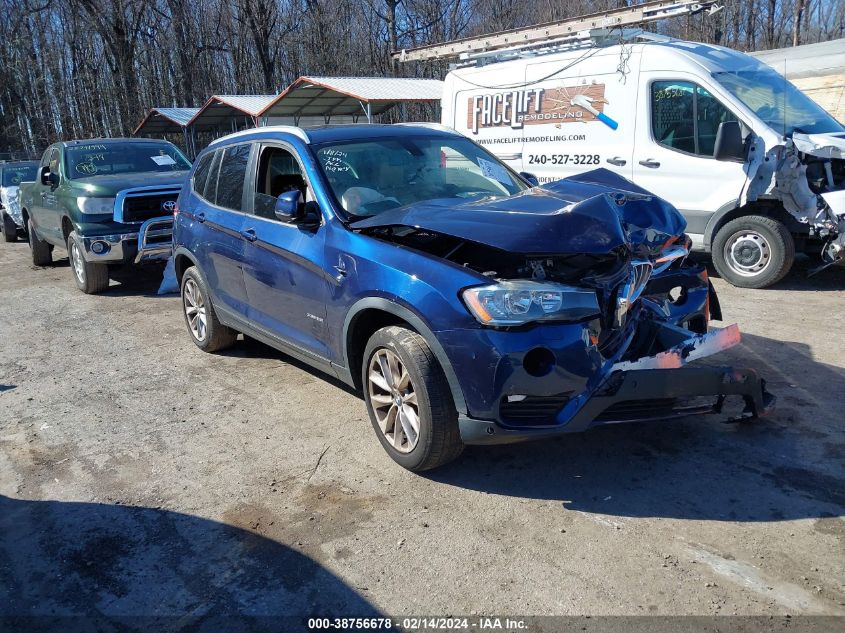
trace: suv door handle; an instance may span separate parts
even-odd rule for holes
[[[618,156],[616,157],[606,159],[606,162],[613,165],[618,166],[625,166],[627,162],[626,160]]]
[[[240,231],[240,235],[249,242],[253,242],[257,240],[257,235],[254,229],[245,229],[247,230]]]
[[[644,160],[639,161],[639,164],[646,167],[651,168],[656,168],[660,167],[660,162],[654,160],[649,158]]]
[[[203,223],[206,221],[206,217],[205,213],[201,212],[197,214],[196,214],[195,218],[198,222]]]

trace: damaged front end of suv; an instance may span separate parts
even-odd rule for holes
[[[433,200],[389,210],[350,225],[357,232],[445,262],[475,276],[479,282],[458,289],[458,300],[473,318],[460,326],[433,327],[433,332],[449,360],[448,376],[457,381],[467,407],[458,413],[461,437],[465,444],[490,444],[536,439],[613,423],[676,418],[693,414],[720,413],[727,397],[736,395],[744,404],[740,419],[752,419],[765,414],[775,402],[754,370],[707,366],[684,367],[687,363],[730,348],[741,340],[737,326],[707,332],[710,318],[721,319],[719,303],[704,267],[687,261],[689,245],[683,217],[670,204],[607,170],[600,169],[506,197],[457,202],[453,199]]]

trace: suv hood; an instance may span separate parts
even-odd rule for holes
[[[84,178],[76,178],[71,181],[74,187],[81,190],[90,195],[101,196],[113,196],[122,190],[130,188],[163,185],[169,186],[182,184],[189,174],[189,170],[168,172],[158,172],[152,171],[121,174],[97,175]]]
[[[636,256],[647,257],[657,254],[667,242],[683,233],[686,223],[680,213],[671,205],[612,172],[602,168],[528,190],[508,198],[464,201],[455,198],[432,200],[390,210],[352,224],[353,230],[403,226],[430,231],[490,246],[505,251],[533,255],[564,253],[604,254],[624,245]]]

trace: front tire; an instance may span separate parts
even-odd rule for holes
[[[793,263],[795,254],[795,246],[793,238],[784,224],[772,218],[752,215],[738,218],[727,223],[718,231],[713,242],[712,251],[713,264],[722,278],[737,287],[750,288],[764,288],[781,280],[789,271]]]
[[[214,310],[207,287],[204,280],[195,267],[190,267],[183,275],[181,282],[181,297],[186,325],[192,340],[202,350],[210,353],[222,350],[229,347],[235,343],[238,333],[220,322]]]
[[[2,211],[2,228],[4,237],[4,241],[8,243],[17,241],[17,226],[8,214]]]
[[[414,331],[398,326],[389,326],[375,332],[366,346],[362,371],[362,381],[366,403],[371,422],[380,442],[391,458],[406,469],[417,472],[438,467],[456,459],[463,450],[454,403],[444,372],[424,338]]]
[[[74,230],[68,237],[67,248],[72,275],[78,288],[86,294],[97,294],[107,289],[109,285],[108,265],[104,264],[96,264],[86,261],[83,255],[83,248],[77,235]]]
[[[38,238],[31,220],[29,220],[27,225],[28,239],[31,250],[32,261],[34,266],[49,266],[52,262],[52,254],[50,245],[45,241]]]

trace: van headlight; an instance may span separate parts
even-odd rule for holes
[[[88,197],[82,196],[76,198],[77,205],[81,213],[94,215],[113,214],[115,199],[114,197]]]
[[[525,280],[523,281],[505,281],[486,286],[465,289],[461,294],[467,308],[481,324],[494,326],[512,326],[538,321],[577,321],[600,314],[596,291],[559,284]]]

